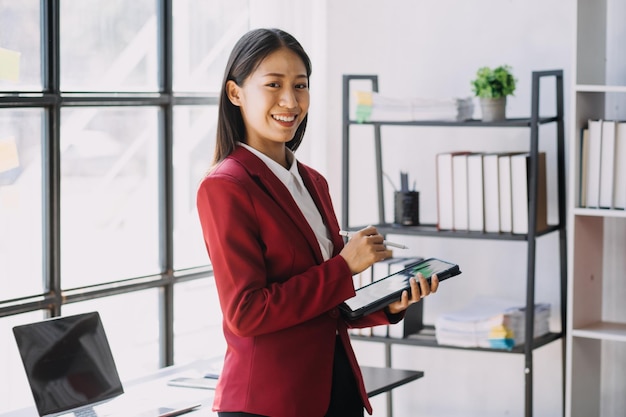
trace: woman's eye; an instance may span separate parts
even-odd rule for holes
[[[279,87],[279,84],[275,82],[272,82],[267,84],[269,86],[267,87],[272,87],[274,88]]]
[[[306,84],[297,84],[296,87],[298,89],[307,89],[308,87],[308,85]]]

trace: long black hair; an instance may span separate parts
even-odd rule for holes
[[[246,79],[268,55],[282,48],[287,48],[297,54],[303,60],[308,78],[311,73],[311,61],[299,42],[291,35],[283,30],[262,28],[252,30],[243,35],[235,45],[231,53],[225,70],[219,102],[216,142],[213,164],[220,162],[234,150],[236,142],[245,140],[245,128],[240,108],[232,104],[228,97],[226,86],[228,81],[232,81],[241,86]],[[296,131],[295,136],[285,145],[294,152],[299,147],[306,129],[308,115],[306,115]]]

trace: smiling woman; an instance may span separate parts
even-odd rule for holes
[[[226,82],[226,90],[231,103],[241,109],[242,116],[245,121],[245,143],[273,159],[284,167],[288,168],[284,145],[293,139],[299,126],[306,117],[309,106],[308,72],[303,62],[297,54],[286,48],[281,48],[266,57],[252,74],[239,85],[233,79]]]
[[[318,172],[298,161],[295,156],[305,131],[310,103],[308,84],[311,68],[308,56],[295,38],[279,29],[256,29],[245,34],[234,47],[227,65],[221,93],[214,165],[198,187],[197,206],[205,241],[212,264],[223,317],[223,331],[227,345],[222,373],[217,386],[214,407],[220,416],[325,417],[361,417],[365,409],[372,411],[348,333],[348,327],[367,327],[398,322],[410,304],[437,290],[437,278],[429,285],[421,274],[410,279],[411,296],[404,290],[401,299],[363,317],[348,320],[340,314],[338,305],[355,295],[352,276],[369,268],[373,263],[392,256],[375,227],[363,228],[344,244],[333,208],[327,182]],[[267,376],[272,374],[272,385],[267,384]],[[263,392],[262,396],[248,395],[255,392]]]

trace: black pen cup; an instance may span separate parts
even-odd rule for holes
[[[394,223],[403,226],[415,226],[419,225],[419,192],[415,191],[409,191],[405,192],[397,191],[394,194],[395,211],[394,209]]]

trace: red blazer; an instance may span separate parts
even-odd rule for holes
[[[323,417],[329,405],[336,334],[340,335],[355,375],[366,410],[371,413],[360,370],[350,343],[347,327],[366,327],[390,322],[383,310],[348,324],[339,313],[338,305],[355,294],[351,272],[343,258],[337,255],[343,247],[326,180],[316,171],[299,163],[299,171],[327,227],[334,246],[333,257],[324,263],[316,237],[288,190],[261,160],[243,147],[238,148],[209,173],[200,184],[197,196],[197,206],[207,249],[212,263],[223,317],[223,330],[227,344],[224,366],[215,394],[213,411],[245,412],[274,417]]]

